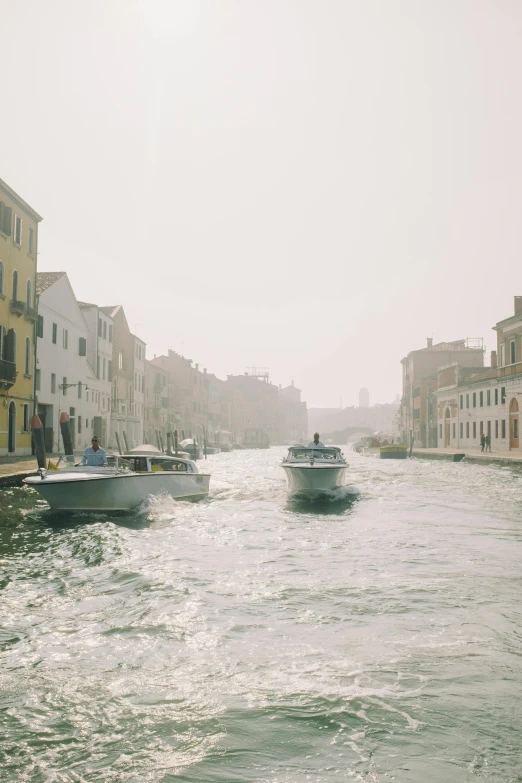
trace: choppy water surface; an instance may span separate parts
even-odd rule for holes
[[[330,501],[319,503],[288,501],[279,462],[283,449],[216,455],[207,461],[213,474],[211,498],[195,505],[161,498],[132,516],[82,515],[63,520],[40,508],[35,494],[22,490],[0,493],[0,761],[0,780],[32,783],[180,781],[187,783],[318,783],[347,780],[380,781],[521,781],[522,581],[522,477],[510,469],[429,461],[386,461],[350,454],[350,488]]]

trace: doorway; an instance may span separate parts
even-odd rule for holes
[[[444,447],[450,447],[450,439],[451,435],[450,430],[450,412],[449,408],[446,408],[445,413],[444,439]]]
[[[14,401],[11,401],[9,406],[8,423],[8,453],[14,453],[16,449],[16,406]]]
[[[510,404],[509,410],[510,414],[510,449],[519,449],[519,405],[516,398],[512,398]]]

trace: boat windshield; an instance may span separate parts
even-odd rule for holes
[[[187,472],[188,468],[187,464],[180,460],[164,458],[151,458],[150,462],[151,464],[151,471],[155,472],[158,471],[176,471]]]
[[[315,460],[339,460],[341,455],[340,449],[336,448],[319,448],[297,447],[289,448],[288,459],[293,460],[309,460],[312,458]]]

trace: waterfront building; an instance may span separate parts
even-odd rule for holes
[[[110,318],[113,326],[112,337],[112,373],[111,396],[110,437],[109,445],[113,448],[117,448],[116,432],[119,438],[121,446],[125,450],[125,437],[130,448],[143,444],[145,405],[145,370],[146,344],[131,332],[123,307],[117,306],[100,307],[101,312]]]
[[[492,450],[520,450],[521,445],[520,428],[520,399],[522,395],[522,296],[514,298],[514,314],[493,326],[497,336],[497,348],[491,354],[491,366],[486,368],[474,368],[464,367],[459,363],[453,363],[441,368],[438,374],[437,404],[438,414],[438,443],[440,447],[467,448],[479,445],[482,434],[491,436]]]
[[[91,431],[91,435],[95,434],[99,437],[104,448],[108,446],[111,441],[110,425],[111,415],[112,373],[113,351],[113,331],[114,327],[112,318],[97,305],[80,301],[78,302],[87,326],[87,361],[94,372],[96,380],[94,387],[94,397],[93,401],[96,406],[94,414],[88,422],[87,432]]]
[[[89,444],[93,433],[102,436],[94,422],[103,412],[108,413],[110,398],[110,382],[99,379],[87,355],[89,330],[82,310],[76,298],[66,272],[45,272],[37,274],[38,316],[37,360],[36,380],[37,412],[43,424],[46,449],[49,453],[59,453],[62,447],[59,423],[61,412],[69,413],[72,439],[75,449],[82,450]]]
[[[408,445],[413,441],[415,446],[426,447],[436,447],[438,442],[436,398],[434,394],[437,387],[437,376],[439,368],[451,364],[458,363],[463,367],[482,368],[484,359],[483,339],[470,338],[434,344],[432,339],[428,338],[426,347],[412,351],[401,361],[403,372],[403,390],[400,409],[400,433],[402,442]]]
[[[279,388],[269,381],[269,375],[267,370],[258,368],[251,368],[243,375],[228,375],[226,383],[236,394],[233,415],[233,431],[237,440],[246,445],[250,443],[279,443],[278,427],[279,421],[279,411],[278,406]]]
[[[36,278],[38,243],[38,225],[42,218],[19,195],[0,179],[0,414],[0,455],[30,455],[32,450],[31,441],[30,421],[35,409],[35,373],[36,324],[38,316],[36,305]]]
[[[293,380],[290,385],[283,388],[279,387],[278,408],[278,442],[286,444],[291,443],[307,442],[308,436],[308,424],[307,407],[306,402],[301,401],[301,390],[296,387]]]

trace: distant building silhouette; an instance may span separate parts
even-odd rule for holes
[[[369,390],[365,387],[361,387],[359,394],[359,407],[364,408],[370,407],[369,396]]]

